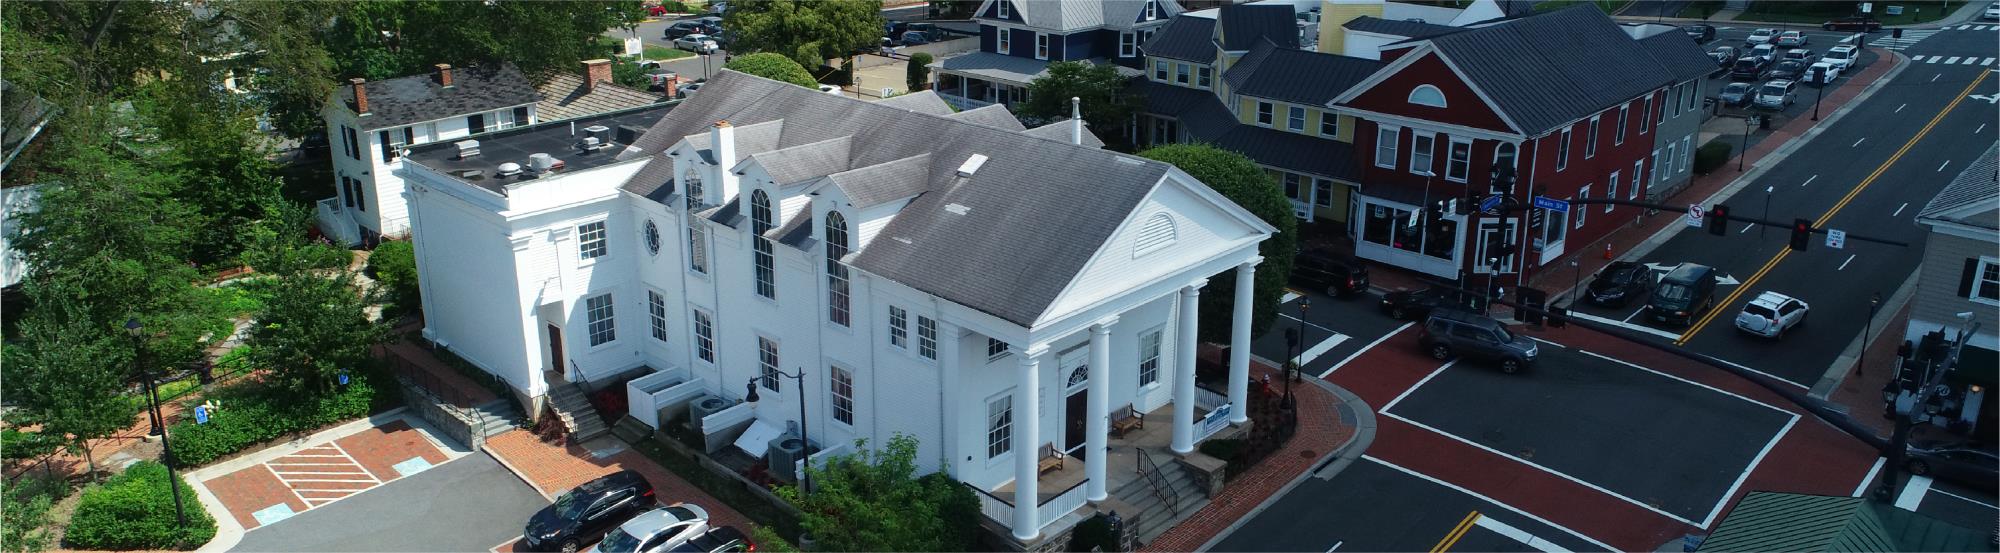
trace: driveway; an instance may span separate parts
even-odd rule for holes
[[[246,533],[233,551],[484,551],[518,537],[527,518],[549,502],[487,454],[472,454]]]

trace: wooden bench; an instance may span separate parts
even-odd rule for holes
[[[1043,444],[1039,450],[1038,475],[1045,474],[1054,471],[1061,470],[1064,466],[1066,455],[1051,444]]]
[[[1142,429],[1144,424],[1143,413],[1137,413],[1129,403],[1111,414],[1111,426],[1121,439],[1130,431],[1134,429]]]

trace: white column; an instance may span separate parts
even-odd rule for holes
[[[1198,321],[1198,305],[1200,288],[1207,283],[1204,278],[1180,289],[1179,332],[1177,340],[1178,353],[1174,367],[1174,378],[1173,401],[1174,405],[1171,450],[1178,454],[1189,454],[1194,448],[1195,375]]]
[[[1263,259],[1258,257],[1239,265],[1236,270],[1229,367],[1228,396],[1231,407],[1230,423],[1241,424],[1248,422],[1247,411],[1247,392],[1249,381],[1249,361],[1251,338],[1250,331],[1254,298],[1254,288],[1255,268]]]
[[[1016,344],[1011,347],[1017,351],[1017,386],[1012,396],[1011,419],[1013,441],[1012,446],[1016,470],[1012,533],[1015,538],[1025,541],[1038,537],[1041,522],[1038,518],[1038,466],[1040,445],[1038,392],[1039,388],[1039,355],[1042,351],[1032,350],[1022,344]]]
[[[1114,316],[1095,323],[1090,330],[1090,357],[1088,363],[1085,466],[1087,481],[1086,487],[1087,499],[1091,501],[1101,501],[1107,498],[1106,472],[1108,448],[1108,419],[1110,348],[1110,326],[1119,320]]]

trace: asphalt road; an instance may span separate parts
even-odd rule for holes
[[[1266,333],[1253,338],[1252,353],[1273,362],[1300,357],[1303,375],[1320,375],[1405,323],[1388,317],[1375,308],[1380,296],[1373,293],[1363,293],[1337,299],[1296,285],[1291,288],[1299,296],[1280,305],[1280,317]],[[1302,330],[1302,346],[1294,350],[1287,350],[1284,333],[1287,329]],[[1304,310],[1301,304],[1310,304]]]
[[[275,552],[284,551],[485,551],[519,536],[527,518],[549,502],[487,454],[475,453],[319,508],[315,508],[274,524],[249,531],[233,551]]]

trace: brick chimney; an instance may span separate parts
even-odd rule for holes
[[[596,86],[600,82],[613,81],[610,59],[592,59],[581,62],[583,70],[585,93],[594,91]]]
[[[367,114],[369,110],[367,95],[365,89],[366,80],[363,78],[351,78],[349,81],[351,85],[352,93],[354,102],[353,106],[356,113],[361,114]]]
[[[452,65],[439,63],[435,65],[435,79],[440,86],[449,88],[453,85]]]

